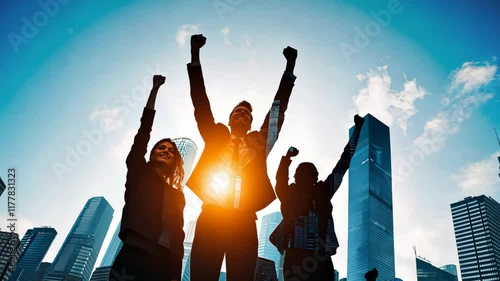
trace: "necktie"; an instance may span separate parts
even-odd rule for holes
[[[232,158],[231,167],[231,168],[233,172],[237,172],[239,168],[239,148],[241,141],[239,138],[236,138],[231,140],[231,141],[234,145]]]

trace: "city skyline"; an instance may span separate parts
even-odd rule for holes
[[[295,84],[280,135],[268,157],[268,173],[272,184],[281,157],[291,145],[301,150],[290,170],[301,162],[314,162],[322,179],[328,175],[342,152],[354,114],[371,114],[390,127],[393,184],[394,236],[396,276],[406,281],[416,281],[414,245],[431,257],[436,264],[459,264],[449,204],[470,196],[487,195],[500,202],[498,158],[500,149],[492,127],[500,128],[499,63],[500,37],[495,36],[500,22],[498,1],[419,1],[399,0],[349,1],[226,1],[85,1],[40,0],[26,2],[6,1],[0,10],[0,74],[5,77],[0,97],[0,131],[5,132],[0,141],[0,175],[7,185],[8,168],[16,169],[17,232],[23,234],[29,229],[41,225],[51,225],[59,232],[44,260],[54,260],[81,209],[90,197],[104,196],[116,211],[110,229],[115,229],[121,217],[126,169],[125,158],[130,149],[155,73],[168,77],[158,94],[155,119],[149,149],[158,139],[187,137],[199,144],[203,143],[194,119],[186,67],[190,59],[189,35],[201,33],[208,38],[200,56],[215,122],[227,123],[230,111],[240,100],[248,100],[253,106],[253,129],[260,125],[271,104],[286,62],[282,54],[283,48],[290,46],[298,50]],[[347,274],[348,178],[345,174],[343,183],[332,200],[335,229],[341,245],[332,260],[343,278]],[[185,221],[196,220],[201,203],[187,187]],[[263,216],[280,210],[276,201],[256,215],[258,229]],[[1,197],[0,208],[7,209],[7,188]],[[111,240],[111,232],[102,243],[105,249]],[[6,214],[1,214],[3,231],[7,223]],[[95,262],[100,265],[103,252]]]

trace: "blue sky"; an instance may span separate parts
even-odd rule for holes
[[[500,200],[497,157],[500,152],[492,127],[500,130],[498,61],[500,42],[496,32],[499,22],[500,5],[494,1],[394,1],[286,1],[282,0],[150,1],[47,1],[2,1],[0,12],[0,71],[2,79],[0,126],[2,134],[0,149],[0,176],[5,179],[8,167],[16,167],[18,176],[17,209],[21,236],[29,228],[42,225],[53,226],[59,233],[45,260],[52,261],[86,200],[93,196],[105,196],[115,210],[114,218],[99,259],[98,265],[121,214],[126,169],[124,163],[150,89],[153,74],[167,75],[167,83],[160,89],[152,140],[168,137],[191,137],[201,149],[203,145],[194,121],[186,69],[189,58],[189,35],[202,32],[208,39],[200,54],[207,88],[216,120],[226,123],[229,112],[238,101],[247,98],[254,106],[254,128],[258,128],[270,106],[286,63],[281,50],[287,46],[297,47],[299,54],[295,72],[297,78],[281,135],[268,159],[268,172],[273,182],[279,159],[291,144],[301,151],[291,168],[304,161],[315,162],[322,177],[326,177],[337,161],[347,140],[353,115],[370,113],[391,127],[396,269],[396,276],[406,280],[416,280],[412,245],[416,245],[418,252],[438,266],[451,263],[458,264],[449,205],[467,196],[485,194]],[[333,261],[341,276],[347,276],[347,196],[348,176],[333,199],[335,220],[341,246]],[[200,203],[187,191],[186,221],[195,219]],[[276,201],[260,213],[258,217],[280,209]],[[6,196],[0,203],[6,214]]]

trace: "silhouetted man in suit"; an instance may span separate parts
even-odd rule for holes
[[[204,203],[201,214],[197,222],[191,254],[191,281],[214,281],[218,280],[224,254],[226,258],[227,281],[253,281],[257,257],[257,249],[256,212],[266,207],[276,198],[267,174],[266,157],[266,142],[268,137],[269,113],[258,131],[250,131],[253,118],[251,104],[245,101],[240,102],[229,115],[229,129],[225,124],[215,123],[205,88],[199,57],[199,50],[206,44],[206,38],[202,35],[192,35],[191,40],[191,61],[188,65],[188,71],[195,117],[201,135],[205,143],[204,151],[187,184]],[[279,100],[278,134],[282,125],[295,78],[293,74],[297,53],[295,49],[288,47],[282,52],[287,60],[287,65],[274,100]]]

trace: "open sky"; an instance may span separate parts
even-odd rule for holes
[[[201,32],[209,39],[201,54],[207,90],[216,120],[225,123],[233,106],[244,98],[254,105],[253,129],[259,128],[270,105],[286,62],[281,50],[289,45],[299,50],[295,73],[297,78],[280,136],[268,159],[268,172],[273,182],[279,159],[291,144],[301,150],[290,168],[305,160],[315,163],[324,179],[336,163],[348,138],[348,128],[353,125],[353,115],[370,113],[391,127],[396,276],[405,280],[417,280],[412,246],[436,266],[459,264],[449,205],[468,196],[486,194],[500,202],[499,162],[500,150],[493,128],[500,130],[500,77],[498,68],[500,12],[499,1],[419,1],[415,0],[345,1],[295,0],[117,1],[40,0],[36,1],[3,1],[0,5],[0,74],[2,85],[0,95],[0,176],[6,181],[8,167],[16,167],[18,232],[23,235],[28,228],[43,225],[54,227],[59,233],[44,261],[52,261],[84,204],[92,196],[105,196],[116,212],[98,261],[98,266],[121,215],[126,168],[125,161],[155,74],[167,75],[167,79],[158,96],[152,142],[164,137],[188,137],[204,148],[193,115],[186,66],[190,59],[189,36]],[[342,278],[347,274],[347,199],[348,175],[332,201],[340,247],[332,262]],[[187,190],[186,221],[195,220],[201,203]],[[7,198],[5,193],[0,202],[0,228],[6,230]],[[261,216],[278,210],[280,202],[276,201],[257,215]]]

